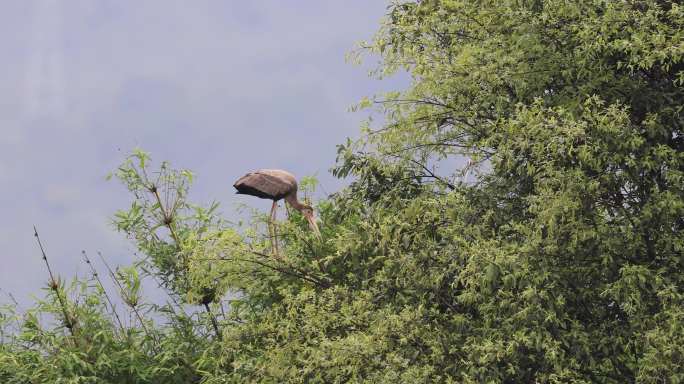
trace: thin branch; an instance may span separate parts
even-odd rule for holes
[[[297,269],[291,266],[287,266],[293,270],[291,270],[271,265],[267,263],[252,259],[248,259],[232,257],[227,257],[223,258],[199,258],[196,260],[207,261],[241,261],[256,264],[265,268],[293,277],[301,279],[320,287],[325,288],[329,287],[329,283],[310,276],[310,274]],[[250,250],[249,253],[266,258],[270,258],[270,255],[255,251]]]
[[[204,306],[209,316],[217,337],[220,339],[222,338],[222,333],[219,328],[217,321],[210,308],[208,303],[204,303]]]
[[[429,168],[423,164],[411,158],[409,158],[410,161],[418,165],[429,174],[430,177],[434,178],[445,185],[446,186],[451,190],[455,190],[456,188],[455,186],[446,180],[439,176],[435,174]]]
[[[158,203],[163,216],[163,224],[168,228],[170,232],[172,237],[179,248],[181,244],[175,230],[173,226],[173,219],[172,212],[167,212],[165,206],[162,202],[162,200],[158,190],[157,186],[153,184],[149,189],[154,195]]]
[[[5,293],[10,299],[15,306],[15,307],[19,307],[19,304],[15,297],[9,292],[5,292]],[[0,288],[0,293],[3,292],[2,288],[1,290]]]
[[[120,293],[123,297],[126,291],[125,289],[114,272],[106,261],[101,252],[97,252],[100,258],[108,271],[109,275],[119,288]],[[139,312],[136,305],[133,305],[123,298],[125,303],[130,307],[138,319],[145,333],[150,339],[155,340],[152,336],[144,322],[142,316]]]
[[[393,151],[385,152],[381,152],[382,155],[388,155],[392,156],[403,152],[426,147],[450,147],[466,149],[471,147],[465,145],[445,142],[439,143],[422,143],[411,146],[406,147]]]
[[[72,336],[75,336],[75,326],[74,319],[69,315],[65,296],[64,299],[60,293],[58,281],[55,279],[46,255],[46,254],[35,225],[33,226],[34,232],[34,236],[36,239],[42,254],[42,258],[46,265],[49,273],[50,279],[49,287],[55,292],[59,302],[62,312],[64,319],[65,324],[69,330]]]
[[[158,287],[159,288],[163,290],[176,306],[179,309],[185,314],[185,310],[184,309],[173,294],[173,291],[170,290],[164,286],[162,284],[157,277],[157,276],[151,273],[144,268],[143,267],[143,271],[154,280]]]
[[[90,269],[92,274],[97,281],[104,294],[106,299],[109,304],[123,334],[125,332],[125,328],[119,316],[111,299],[103,285],[101,280],[97,271],[94,267],[89,259],[85,250],[82,250],[82,254],[84,258],[86,263]]]

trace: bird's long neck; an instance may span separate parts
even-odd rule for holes
[[[305,205],[300,202],[297,198],[296,193],[285,196],[284,200],[294,208],[300,211],[304,208],[305,208]]]

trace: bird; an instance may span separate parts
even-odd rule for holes
[[[276,216],[277,202],[282,199],[295,209],[301,212],[308,222],[310,227],[316,236],[320,238],[320,232],[315,220],[313,208],[310,205],[300,202],[297,197],[298,184],[294,175],[284,170],[276,169],[260,169],[248,173],[237,180],[233,186],[237,190],[236,194],[242,194],[254,196],[260,198],[273,200],[273,203],[270,216],[270,226],[273,226],[273,237],[276,237],[274,224]],[[277,239],[275,239],[274,248],[277,255]]]

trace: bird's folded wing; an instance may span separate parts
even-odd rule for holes
[[[234,186],[238,191],[238,193],[256,196],[262,198],[279,199],[289,192],[291,184],[276,177],[265,173],[255,172],[246,175],[236,181]]]

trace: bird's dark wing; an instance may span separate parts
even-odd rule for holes
[[[292,183],[279,177],[256,171],[248,174],[242,177],[235,182],[234,186],[237,190],[237,194],[245,194],[255,196],[261,198],[277,200],[282,198],[292,190]]]

